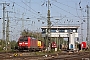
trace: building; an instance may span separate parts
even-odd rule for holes
[[[45,37],[52,38],[56,38],[58,41],[60,37],[64,38],[68,38],[68,49],[75,49],[75,38],[79,37],[78,36],[78,30],[79,26],[51,26],[50,28],[51,30],[49,34],[47,31],[48,26],[47,28],[47,26],[43,26],[41,27],[42,31],[42,37],[45,38]],[[57,45],[60,45],[58,43],[60,42],[57,42]]]

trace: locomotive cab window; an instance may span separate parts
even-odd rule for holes
[[[28,40],[28,38],[26,37],[22,38],[21,37],[19,41],[22,42],[27,42]]]
[[[28,39],[27,37],[23,39],[25,40],[23,41],[26,41],[27,43]]]

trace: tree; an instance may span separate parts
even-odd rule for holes
[[[16,41],[14,40],[12,41],[11,42],[11,49],[13,49],[17,46],[18,46]]]
[[[41,32],[36,32],[25,30],[20,34],[23,36],[28,36],[33,37],[39,40],[42,40]]]
[[[4,49],[2,48],[6,46],[6,41],[1,39],[0,40],[0,51],[1,51]]]

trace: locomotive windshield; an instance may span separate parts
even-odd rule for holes
[[[27,42],[28,40],[28,38],[27,37],[23,37],[18,40],[21,42]]]

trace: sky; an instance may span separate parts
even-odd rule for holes
[[[43,26],[47,26],[47,14],[48,8],[47,3],[48,5],[47,1],[49,0],[0,0],[0,8],[1,6],[0,11],[0,17],[3,18],[3,12],[2,14],[3,10],[1,2],[2,3],[8,3],[9,5],[10,6],[5,5],[5,11],[10,11],[8,15],[9,15],[10,25],[9,30],[10,28],[10,40],[17,40],[20,35],[21,31],[25,29],[26,30],[33,31],[33,32],[37,31],[41,32],[41,27]],[[50,20],[53,26],[54,25],[79,25],[80,27],[81,21],[83,24],[82,26],[83,30],[83,37],[85,41],[87,32],[87,30],[86,26],[87,22],[86,20],[87,12],[86,12],[87,10],[86,5],[89,5],[90,7],[90,0],[50,0],[50,8],[49,6],[50,12],[50,16],[51,16]],[[2,26],[3,20],[4,19],[0,19],[0,39],[2,39],[2,31],[3,29],[2,30],[3,24]],[[5,13],[5,18],[7,21],[6,17],[7,18],[6,14],[8,13]],[[79,36],[81,33],[79,30]],[[85,21],[84,23],[83,21],[84,19]],[[16,37],[15,39],[13,38]],[[80,30],[80,28],[78,29]],[[28,18],[30,19],[27,19]],[[57,20],[58,19],[60,20]]]

